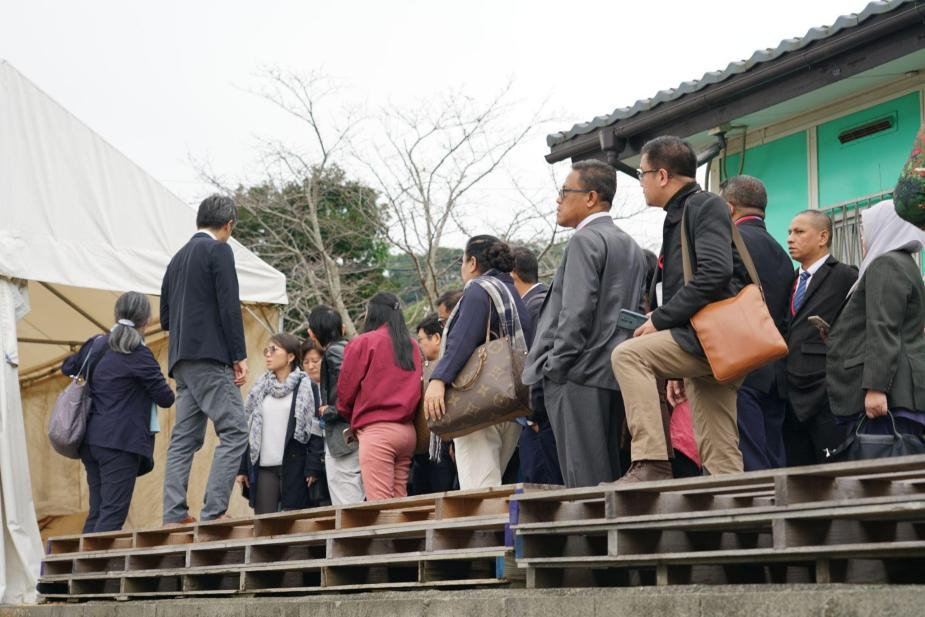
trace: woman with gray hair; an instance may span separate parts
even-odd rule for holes
[[[174,394],[168,385],[154,356],[144,343],[143,331],[151,316],[151,306],[146,296],[137,292],[127,292],[117,300],[115,308],[115,324],[108,334],[93,337],[82,346],[79,352],[64,361],[61,371],[66,375],[76,375],[87,363],[84,370],[92,403],[80,452],[87,474],[90,510],[83,529],[84,533],[121,530],[127,516],[136,478],[153,470],[154,435],[158,431],[156,405],[168,409],[174,402]]]

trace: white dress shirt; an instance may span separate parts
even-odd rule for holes
[[[588,224],[592,221],[599,218],[607,217],[611,217],[611,214],[608,212],[599,212],[588,216],[584,220],[580,222],[576,228],[576,231],[584,228]]]
[[[806,272],[810,275],[806,281],[806,289],[808,289],[811,282],[813,276],[824,264],[830,256],[830,254],[827,254],[820,259],[812,264],[808,269],[804,270],[802,266],[800,267],[798,275],[800,275]]]

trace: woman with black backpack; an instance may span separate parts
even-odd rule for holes
[[[146,296],[137,292],[128,292],[118,299],[115,306],[116,323],[108,334],[91,338],[83,345],[78,353],[66,359],[62,366],[62,373],[71,376],[79,374],[86,377],[91,403],[84,438],[78,452],[86,470],[89,489],[89,513],[83,528],[83,533],[120,530],[125,523],[137,477],[150,472],[154,468],[153,455],[156,427],[156,405],[165,409],[173,405],[175,398],[152,352],[145,346],[143,332],[151,316],[151,306]]]

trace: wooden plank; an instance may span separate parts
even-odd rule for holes
[[[134,539],[133,548],[144,548],[179,545],[184,545],[193,543],[195,539],[195,526],[189,525],[190,526],[137,530],[134,533]]]
[[[80,535],[64,536],[49,538],[47,545],[46,553],[50,555],[57,555],[78,552],[80,549]]]
[[[118,572],[126,570],[126,556],[119,556],[109,557],[105,556],[96,558],[80,558],[74,560],[74,573],[97,573]]]
[[[315,516],[307,518],[297,518],[293,517],[268,519],[256,518],[254,522],[254,536],[259,538],[264,537],[273,537],[324,532],[335,529],[335,517],[332,511],[328,516]]]
[[[133,595],[157,593],[158,594],[167,593],[178,594],[183,591],[183,577],[179,574],[168,576],[130,577],[123,579],[123,593],[127,595]]]
[[[432,528],[427,531],[425,548],[427,552],[451,550],[494,548],[504,548],[507,542],[505,528],[502,526],[498,528]]]
[[[347,529],[385,525],[399,525],[431,520],[435,520],[435,505],[431,503],[424,505],[414,505],[402,508],[396,507],[392,504],[381,509],[361,508],[347,508],[338,510],[335,519],[335,529]]]
[[[322,584],[324,588],[346,586],[419,582],[420,563],[416,562],[398,562],[394,563],[363,564],[332,566],[322,567]]]
[[[162,569],[183,569],[187,564],[187,549],[182,549],[169,552],[164,551],[153,553],[149,553],[127,554],[126,571],[161,570]]]
[[[327,556],[325,538],[282,544],[255,544],[251,546],[248,564],[261,564],[291,561],[301,561],[323,559]]]
[[[888,496],[925,496],[925,485],[910,484],[902,480],[892,480],[888,478],[869,479],[865,478],[847,478],[824,475],[794,475],[777,477],[775,483],[775,500],[778,505],[787,506],[803,503],[839,501],[851,501],[859,499]]]
[[[196,526],[195,533],[195,539],[196,543],[219,541],[233,539],[248,539],[254,537],[254,519],[244,518],[238,519],[221,519],[200,523]]]
[[[594,500],[562,501],[552,500],[518,501],[519,517],[519,524],[542,523],[548,523],[558,521],[568,521],[594,519],[604,519],[606,508],[604,498],[601,496]]]
[[[245,564],[245,557],[246,547],[242,546],[231,548],[198,548],[194,545],[190,548],[187,566],[195,567]]]
[[[119,549],[130,549],[133,545],[133,532],[129,531],[121,531],[117,532],[107,532],[81,535],[79,551],[84,552],[99,551]]]
[[[62,559],[64,560],[44,561],[42,565],[42,575],[49,575],[53,576],[60,575],[67,575],[74,572],[74,559]]]
[[[418,531],[414,535],[398,537],[372,537],[368,536],[331,538],[327,540],[327,558],[353,557],[368,555],[386,555],[426,551],[425,531]]]
[[[509,497],[514,493],[490,493],[486,495],[455,495],[451,493],[447,493],[437,499],[435,506],[435,519],[442,520],[496,515],[509,513]]]
[[[314,567],[286,570],[244,572],[242,584],[242,591],[270,591],[282,589],[298,589],[304,592],[322,589],[322,581],[321,566]]]

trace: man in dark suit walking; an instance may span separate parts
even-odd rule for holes
[[[575,163],[559,192],[557,222],[560,226],[577,229],[566,248],[541,311],[534,341],[524,371],[524,384],[542,384],[548,415],[555,437],[560,468],[566,485],[570,487],[594,485],[617,478],[621,473],[618,442],[624,414],[621,395],[610,365],[611,352],[630,332],[616,328],[620,309],[641,310],[645,263],[642,251],[633,239],[614,224],[610,211],[616,188],[616,171],[601,161],[588,160]]]
[[[830,255],[832,223],[830,218],[818,210],[807,210],[797,215],[791,223],[788,233],[788,248],[791,257],[800,263],[791,287],[787,339],[789,352],[786,361],[789,406],[784,426],[784,438],[788,467],[825,462],[825,448],[835,448],[844,440],[845,430],[837,424],[830,410],[826,387],[826,345],[817,328],[807,318],[817,315],[831,325],[858,275],[854,268],[840,263]]]
[[[170,332],[168,372],[177,382],[176,419],[169,445],[164,483],[163,518],[165,524],[194,522],[188,511],[187,496],[188,481],[193,456],[202,446],[208,420],[212,420],[220,442],[215,451],[206,489],[201,520],[212,520],[225,514],[241,457],[247,445],[247,430],[242,398],[238,388],[244,384],[248,371],[238,283],[232,249],[228,243],[236,220],[236,209],[231,198],[213,195],[201,202],[197,215],[197,232],[170,262],[162,283],[160,313],[162,329]]]
[[[738,228],[755,265],[770,314],[781,333],[785,333],[790,287],[793,276],[792,261],[782,247],[768,232],[765,225],[765,215],[768,199],[765,187],[761,181],[751,176],[741,175],[728,178],[721,187],[721,195],[730,207],[733,220]],[[739,448],[742,453],[744,471],[785,467],[785,455],[782,429],[786,411],[786,401],[783,395],[785,362],[781,360],[761,367],[748,375],[737,393],[737,421],[739,433]]]
[[[545,406],[542,383],[531,386],[531,408],[533,412],[521,434],[518,445],[520,467],[524,482],[540,484],[563,484],[554,435]],[[528,247],[515,247],[513,251],[515,266],[511,274],[516,288],[521,297],[534,324],[538,323],[540,313],[548,292],[547,286],[539,281],[539,270],[536,255]]]

